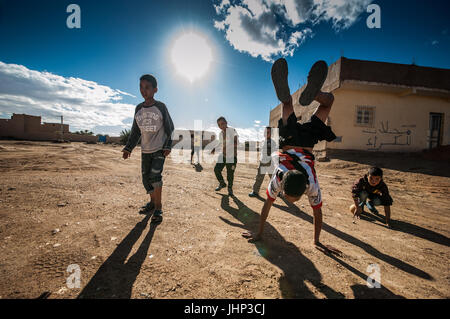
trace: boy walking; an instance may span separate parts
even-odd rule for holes
[[[350,206],[350,210],[356,218],[359,218],[364,209],[365,204],[371,212],[378,215],[378,211],[374,206],[384,206],[385,216],[385,222],[390,229],[391,227],[391,218],[390,220],[391,212],[390,207],[393,203],[392,197],[390,196],[388,188],[382,179],[383,177],[383,171],[377,167],[371,167],[365,175],[354,183],[351,190],[354,204]]]
[[[154,99],[154,95],[157,91],[157,79],[151,75],[147,74],[140,77],[140,88],[141,94],[145,100],[136,107],[132,129],[127,143],[122,151],[124,160],[128,158],[140,139],[141,139],[141,152],[142,178],[143,184],[148,194],[150,194],[150,201],[142,208],[141,213],[148,213],[155,209],[152,218],[152,222],[162,222],[162,205],[161,201],[162,193],[162,174],[165,158],[170,154],[172,146],[172,134],[174,127],[172,120],[165,104]]]
[[[238,135],[235,129],[231,127],[228,127],[226,119],[223,117],[219,117],[217,120],[217,124],[221,130],[219,138],[219,143],[221,146],[221,151],[219,154],[217,162],[214,168],[214,170],[216,177],[219,182],[219,186],[214,191],[219,191],[223,188],[227,186],[222,175],[222,171],[225,166],[227,171],[228,191],[229,195],[232,196],[234,191],[232,190],[234,178],[234,174],[236,167],[237,161],[237,157]]]
[[[309,73],[307,86],[300,96],[300,104],[305,106],[311,104],[313,100],[318,101],[320,105],[312,117],[310,122],[302,124],[298,123],[294,110],[287,79],[288,73],[287,63],[285,59],[278,59],[274,64],[271,71],[272,79],[278,98],[282,103],[282,117],[279,121],[280,147],[283,151],[278,154],[279,164],[275,170],[266,192],[267,198],[262,209],[259,228],[257,232],[246,232],[242,234],[246,239],[259,240],[262,236],[265,222],[274,201],[281,190],[287,201],[293,203],[299,200],[304,193],[307,195],[314,214],[314,244],[319,249],[339,253],[339,251],[329,246],[322,245],[319,240],[322,226],[322,201],[321,192],[314,166],[314,156],[312,152],[314,145],[319,141],[324,140],[331,141],[336,138],[330,127],[325,124],[335,97],[330,93],[320,92],[327,75],[328,67],[324,61],[315,62]]]
[[[265,127],[265,139],[261,148],[260,164],[258,168],[253,187],[253,191],[249,195],[249,197],[259,197],[259,191],[265,176],[267,174],[269,175],[269,179],[271,179],[274,168],[271,164],[272,164],[272,159],[271,155],[272,153],[272,149],[277,149],[277,144],[271,137],[271,127]]]

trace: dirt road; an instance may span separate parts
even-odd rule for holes
[[[448,164],[416,157],[354,154],[346,153],[316,167],[323,194],[324,224],[320,241],[337,246],[343,253],[342,257],[326,255],[313,247],[312,211],[305,196],[293,207],[278,198],[269,216],[264,240],[255,244],[249,243],[240,235],[244,230],[256,228],[263,200],[248,197],[256,171],[256,165],[238,164],[235,181],[235,197],[226,196],[226,190],[215,193],[216,181],[210,164],[204,164],[201,173],[188,164],[176,164],[169,158],[165,164],[163,197],[164,209],[164,222],[157,226],[151,226],[148,216],[138,214],[139,208],[148,200],[141,182],[140,167],[140,150],[136,149],[129,161],[121,160],[120,146],[6,141],[0,141],[0,298],[36,298],[46,291],[51,292],[50,298],[363,298],[450,298],[449,248],[450,222],[449,196],[450,176]],[[384,168],[385,178],[394,199],[392,212],[394,230],[387,229],[378,215],[368,215],[353,225],[348,208],[351,203],[350,189],[353,182],[367,170],[369,164],[377,164]],[[377,264],[380,269],[382,289],[371,289],[365,285],[370,264]],[[79,267],[82,287],[70,289],[66,284],[68,265]]]

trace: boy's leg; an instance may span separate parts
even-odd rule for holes
[[[361,210],[364,211],[364,206],[366,203],[367,199],[369,195],[366,191],[362,191],[359,195],[359,207],[361,207]]]
[[[372,213],[377,214],[379,213],[377,209],[376,210],[376,206],[381,206],[382,204],[382,202],[379,196],[372,194],[370,195],[369,196],[369,201],[367,202],[367,206]]]
[[[142,182],[148,194],[151,194],[154,190],[150,180],[151,176],[152,156],[151,158],[150,154],[146,154],[142,153],[141,158],[142,181]]]
[[[152,218],[152,222],[158,222],[162,220],[162,203],[161,199],[162,193],[162,173],[165,160],[164,155],[162,151],[157,151],[159,152],[151,153],[152,157],[151,168],[149,176],[150,176],[149,180],[154,190],[150,193],[151,198],[155,205],[155,210],[154,215]]]
[[[253,187],[253,192],[249,195],[257,195],[259,192],[261,186],[265,176],[266,175],[261,173],[261,168],[264,166],[260,163],[259,167],[258,167],[256,176],[255,177],[255,181]]]
[[[219,182],[220,185],[218,186],[220,187],[226,184],[225,183],[222,173],[223,168],[225,167],[225,163],[221,163],[217,162],[214,168],[214,172],[216,177]]]
[[[317,101],[321,104],[320,105],[314,114],[317,117],[323,122],[325,123],[328,117],[331,110],[332,105],[334,101],[334,95],[331,93],[319,92],[315,99]]]
[[[370,199],[369,203],[371,203],[374,207],[377,206],[382,206],[384,207],[385,215],[385,222],[390,228],[391,224],[391,211],[390,206],[392,203],[392,202],[384,200],[384,202],[381,197],[377,195],[376,195],[371,198]],[[378,212],[375,208],[375,210],[378,215]]]
[[[156,188],[155,188],[152,194],[150,194],[152,202],[153,202],[155,206],[155,210],[162,210],[162,199],[161,201],[162,195],[162,187],[158,187]]]
[[[234,177],[234,173],[236,168],[236,164],[237,162],[235,157],[234,162],[235,163],[228,163],[226,164],[227,174],[228,187],[229,191],[232,189],[233,185]]]
[[[197,153],[198,162],[200,165],[200,152],[201,148],[199,146],[196,151]]]
[[[285,126],[289,117],[294,111],[292,100],[288,83],[288,68],[286,60],[284,58],[280,58],[274,62],[271,71],[271,75],[272,79],[278,99],[282,102],[282,121]]]
[[[299,103],[304,106],[310,105],[319,93],[327,77],[328,71],[328,66],[326,62],[322,60],[315,62],[311,68],[308,75],[307,84],[305,88],[299,98]]]

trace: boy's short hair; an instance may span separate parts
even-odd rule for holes
[[[295,196],[295,197],[303,195],[306,189],[307,181],[307,177],[301,172],[297,170],[290,170],[284,174],[282,179],[283,181],[283,189],[285,194],[291,196]]]
[[[226,119],[222,116],[217,119],[217,123],[222,120],[223,121],[226,123],[227,123]]]
[[[145,74],[140,77],[140,81],[144,80],[147,81],[152,84],[153,88],[157,88],[157,82],[156,78],[152,75],[148,74]]]
[[[368,174],[372,176],[376,176],[383,177],[383,172],[381,168],[377,167],[371,167],[370,169],[369,167]]]

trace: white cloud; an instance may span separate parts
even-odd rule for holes
[[[31,70],[24,66],[13,64],[7,64],[0,61],[0,112],[4,114],[19,113],[34,115],[41,115],[44,121],[53,121],[63,114],[65,123],[70,124],[70,130],[88,129],[103,133],[117,135],[121,129],[130,127],[129,118],[132,118],[135,105],[120,103],[123,95],[135,97],[131,94],[102,85],[95,82],[77,78],[60,76],[52,73]]]
[[[225,33],[225,37],[236,50],[247,53],[254,57],[260,57],[264,60],[271,62],[276,55],[292,56],[295,50],[308,38],[315,36],[311,28],[323,21],[330,21],[335,30],[348,29],[373,0],[237,0],[232,3],[228,0],[215,0],[215,7],[218,19],[214,21],[215,28]]]
[[[361,13],[366,11],[367,7],[373,0],[314,0],[315,7],[312,14],[316,17],[315,20],[316,23],[322,21],[332,21],[334,29],[345,29],[350,27],[356,21],[358,17]]]

